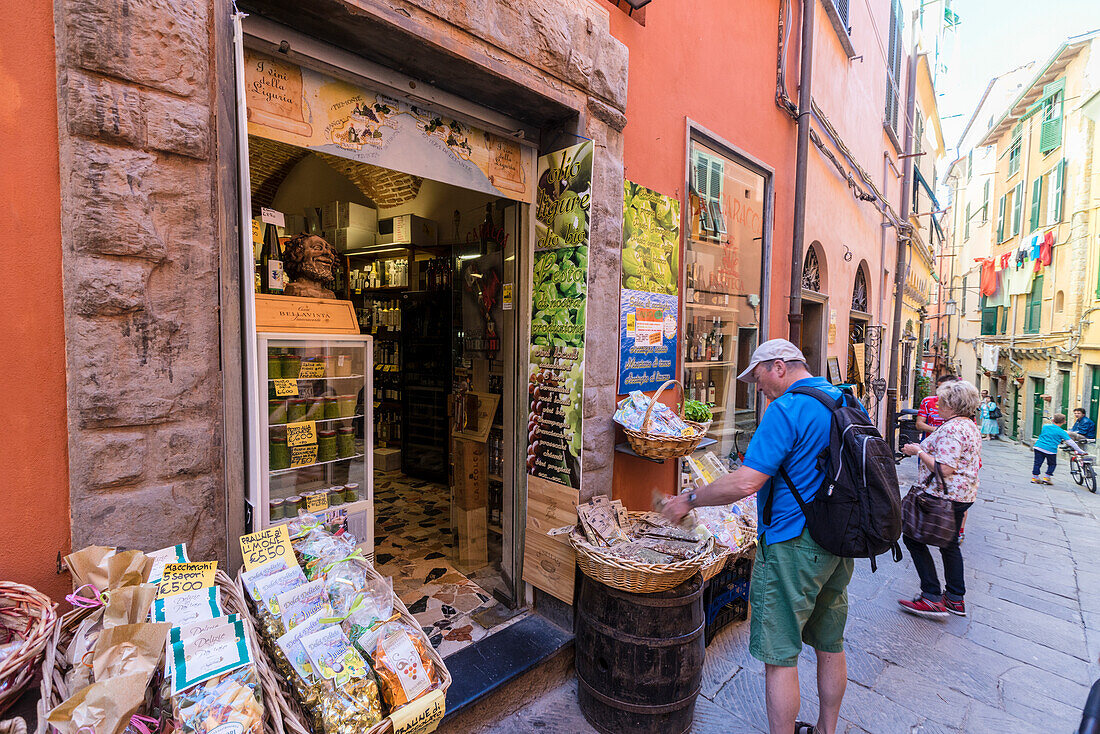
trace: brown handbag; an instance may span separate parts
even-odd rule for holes
[[[949,499],[931,494],[926,491],[934,477],[946,495],[947,490],[939,462],[935,462],[934,470],[923,484],[913,484],[901,504],[903,534],[907,537],[923,544],[942,548],[957,540],[958,527],[956,521],[953,502]]]

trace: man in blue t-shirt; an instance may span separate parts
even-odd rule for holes
[[[750,587],[750,652],[766,665],[766,705],[771,732],[813,731],[810,725],[795,721],[800,705],[797,660],[804,642],[816,649],[820,708],[817,731],[834,733],[847,681],[843,637],[848,608],[846,588],[852,576],[854,560],[831,555],[812,539],[805,527],[805,518],[790,489],[777,473],[782,464],[805,502],[811,502],[823,480],[816,458],[830,444],[831,412],[814,397],[789,392],[794,386],[818,388],[836,400],[841,392],[823,378],[810,375],[802,352],[788,340],[774,339],[759,346],[738,379],[756,384],[770,402],[748,447],[742,467],[693,492],[671,498],[665,508],[665,515],[678,522],[692,507],[729,504],[757,492],[759,542]],[[763,523],[763,510],[773,492],[771,524]]]

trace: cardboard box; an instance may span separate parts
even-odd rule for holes
[[[334,246],[339,253],[354,251],[375,245],[375,234],[373,230],[355,227],[343,227],[345,228],[327,229],[323,232],[324,239]]]
[[[467,510],[462,509],[455,505],[452,509],[452,525],[456,536],[455,561],[457,565],[476,567],[484,566],[488,562],[487,543],[487,508],[483,507]]]
[[[436,222],[410,214],[404,214],[379,223],[379,244],[411,245],[421,245],[434,246],[438,244],[438,227]],[[391,240],[383,242],[384,235],[393,235]]]
[[[376,471],[395,471],[400,469],[401,459],[401,453],[400,449],[392,448],[376,448],[374,451],[374,467]]]
[[[453,442],[453,492],[455,505],[463,510],[486,507],[488,502],[488,477],[486,444],[475,441],[456,439]]]
[[[324,230],[352,227],[377,231],[377,209],[350,202],[333,201],[322,208],[322,226]]]
[[[283,230],[284,235],[288,237],[293,237],[297,235],[308,231],[307,220],[305,215],[293,214],[285,214],[285,226]]]

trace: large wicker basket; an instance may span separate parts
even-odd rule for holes
[[[723,570],[730,558],[734,555],[729,548],[721,544],[715,543],[710,555],[701,571],[702,575],[703,581],[707,581]]]
[[[63,615],[54,627],[42,666],[41,693],[37,711],[38,723],[36,734],[45,734],[48,728],[46,718],[51,710],[68,698],[73,692],[69,690],[64,677],[67,671],[66,654],[80,623],[99,610],[95,608],[76,608]],[[274,701],[277,705],[280,695],[277,679],[262,651],[249,609],[236,583],[224,572],[219,571],[215,578],[215,585],[219,587],[223,611],[227,614],[238,614],[241,618],[252,650],[264,700],[264,734],[286,734],[280,708],[271,706]],[[309,734],[308,730],[298,734]]]
[[[13,653],[0,662],[0,715],[12,706],[30,684],[39,669],[39,659],[47,645],[56,624],[56,605],[44,594],[29,586],[12,582],[0,581],[0,644],[21,643]]]
[[[569,535],[570,542],[576,552],[577,564],[585,575],[607,586],[625,591],[637,593],[652,593],[669,590],[682,583],[714,561],[714,538],[709,538],[703,552],[694,558],[668,564],[655,564],[614,556],[593,545],[581,534],[575,531]],[[631,517],[647,513],[630,512]]]
[[[277,734],[315,734],[309,723],[309,718],[298,703],[297,697],[285,677],[276,674],[265,652],[258,656],[264,659],[261,677],[266,673],[276,682],[270,690],[264,685],[265,705],[269,707],[276,704],[281,715],[283,728]],[[410,628],[417,631],[440,675],[444,694],[453,680],[443,661],[422,630],[420,625],[396,595],[393,596],[394,610]],[[378,724],[358,734],[393,734],[392,720],[386,717]],[[248,626],[256,637],[257,621],[250,607],[246,606],[241,615],[248,619]],[[382,578],[369,562],[364,559],[351,561],[360,565],[369,577]],[[238,574],[236,588],[237,594],[242,601],[246,598],[241,578]]]
[[[643,419],[640,430],[623,429],[634,452],[643,457],[659,460],[678,458],[691,454],[706,436],[707,426],[684,419],[687,425],[695,429],[695,433],[690,436],[676,437],[656,434],[649,432],[652,412],[665,388],[672,384],[680,387],[680,397],[677,412],[683,419],[684,403],[684,392],[682,383],[676,380],[667,380],[654,394]]]

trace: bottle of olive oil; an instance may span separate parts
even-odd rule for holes
[[[264,233],[263,244],[261,251],[261,292],[265,294],[274,294],[279,295],[283,293],[284,287],[283,256],[276,226],[267,222]]]

